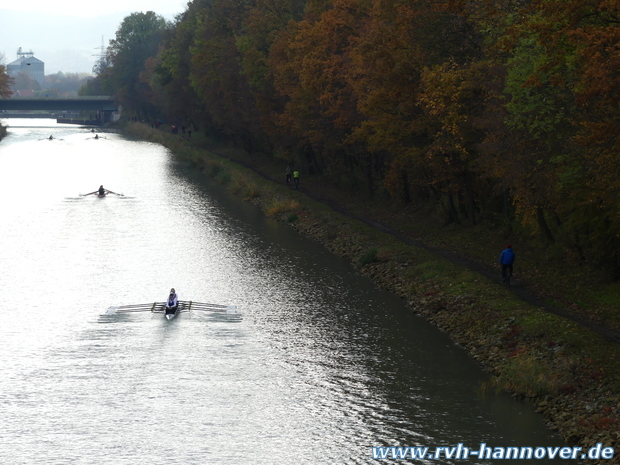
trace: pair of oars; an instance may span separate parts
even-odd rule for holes
[[[204,311],[228,313],[237,313],[236,306],[188,301],[178,301],[180,311]],[[126,313],[156,311],[163,311],[165,304],[164,302],[153,302],[155,303],[129,305],[109,307],[107,313]]]
[[[122,306],[113,306],[109,307],[106,313],[110,314],[113,313],[127,313],[140,312],[155,311],[156,307],[164,304],[158,304],[156,301],[155,303],[141,304],[128,305]]]
[[[237,307],[233,305],[226,305],[209,303],[205,303],[189,301],[190,302],[184,302],[189,305],[189,311],[205,311],[216,312],[237,313],[236,310]]]
[[[109,190],[105,188],[104,195],[110,194],[108,193],[114,194],[120,196],[124,196],[124,194],[120,193],[120,194]],[[97,190],[90,193],[80,195],[85,196],[96,194],[100,193],[99,192],[99,190]]]

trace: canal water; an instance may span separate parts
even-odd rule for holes
[[[0,288],[3,292],[0,371],[0,464],[242,464],[499,463],[484,459],[372,459],[373,447],[470,447],[549,447],[566,445],[546,428],[532,407],[503,394],[480,394],[488,375],[443,333],[410,312],[401,300],[377,288],[345,262],[286,226],[265,218],[257,209],[225,194],[174,159],[164,147],[108,132],[96,139],[90,129],[55,124],[52,120],[10,120],[9,134],[0,144]],[[171,321],[150,313],[106,315],[109,306],[163,301],[173,286],[181,299],[238,306],[239,314],[203,313],[183,314]],[[89,194],[101,185],[117,193],[101,198]],[[558,459],[536,463],[566,463]]]

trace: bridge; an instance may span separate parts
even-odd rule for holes
[[[83,111],[94,110],[99,112],[98,120],[103,123],[111,121],[112,117],[112,113],[118,110],[119,106],[111,96],[89,96],[87,97],[63,98],[48,97],[42,98],[20,98],[0,99],[0,112],[5,111],[30,110],[59,111]]]

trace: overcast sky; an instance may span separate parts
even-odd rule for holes
[[[102,37],[106,47],[109,40],[114,38],[119,25],[125,17],[134,12],[153,11],[170,20],[186,9],[187,0],[107,0],[95,3],[85,0],[0,0],[0,54],[4,55],[3,63],[7,64],[17,60],[17,50],[21,47],[24,52],[33,51],[35,57],[45,62],[45,74],[54,74],[60,71],[73,73],[80,72],[90,73],[101,49]]]

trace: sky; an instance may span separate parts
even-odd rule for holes
[[[54,74],[60,71],[64,73],[90,73],[101,52],[102,38],[104,47],[114,38],[118,27],[125,17],[135,12],[153,11],[170,21],[186,9],[187,0],[106,0],[94,3],[87,0],[0,0],[0,55],[4,55],[0,63],[7,64],[16,60],[19,47],[24,52],[32,51],[34,56],[45,63],[45,74]]]

